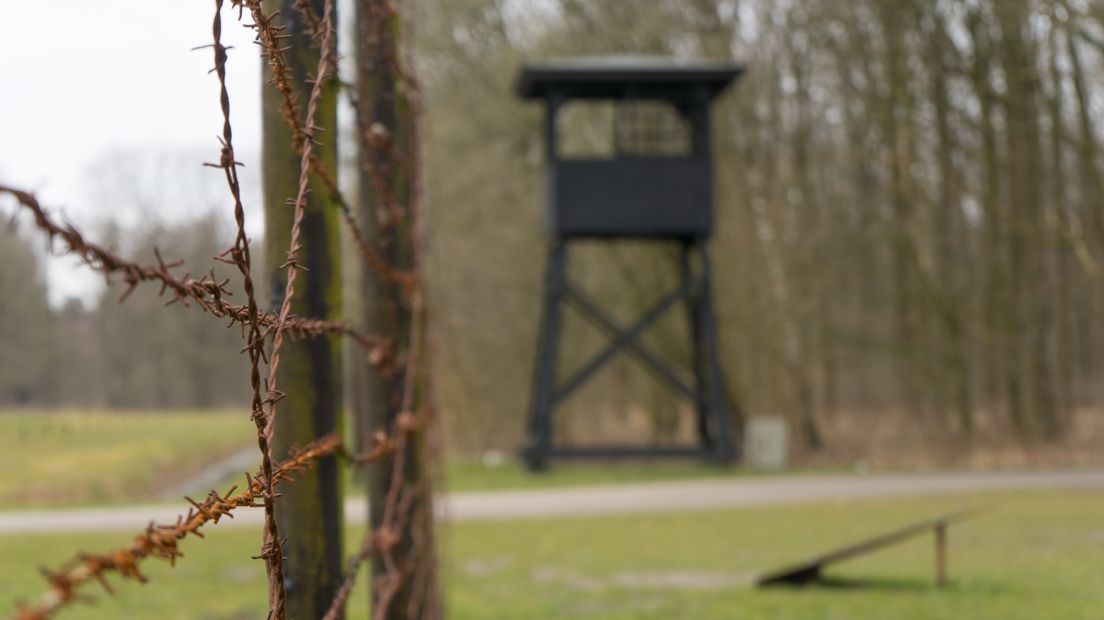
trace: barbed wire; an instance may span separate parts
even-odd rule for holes
[[[298,119],[299,115],[290,66],[285,57],[287,36],[282,27],[275,25],[276,12],[266,14],[257,0],[231,0],[241,10],[248,10],[253,20],[248,26],[254,30],[270,73],[268,83],[278,91],[281,115],[291,131],[294,148],[313,174],[322,181],[341,210],[345,224],[366,263],[383,281],[399,286],[398,295],[408,301],[412,319],[407,354],[401,361],[396,359],[392,339],[369,360],[384,376],[396,376],[400,365],[405,382],[400,413],[395,422],[396,448],[391,471],[392,484],[385,503],[385,520],[378,530],[367,532],[363,548],[390,555],[385,562],[388,574],[377,579],[379,593],[376,614],[381,617],[400,586],[403,578],[391,546],[377,543],[395,538],[378,531],[399,529],[407,512],[399,510],[399,504],[410,505],[418,494],[403,491],[402,472],[406,456],[407,435],[424,425],[425,417],[412,415],[415,383],[419,380],[418,359],[423,346],[424,308],[419,277],[422,246],[418,205],[421,199],[420,153],[415,147],[411,163],[413,181],[410,202],[405,209],[397,202],[389,171],[399,162],[388,130],[383,124],[369,121],[355,94],[347,92],[356,119],[358,140],[363,153],[375,153],[363,158],[377,199],[383,207],[385,229],[393,233],[397,224],[405,219],[414,223],[409,232],[414,252],[412,271],[401,271],[384,260],[369,244],[354,217],[348,202],[323,164],[314,156],[312,135]],[[396,49],[384,44],[380,29],[386,27],[386,20],[400,15],[398,9],[388,1],[362,6],[365,30],[361,35],[382,54],[389,69],[394,72],[417,121],[421,112],[420,90],[412,64],[404,67]],[[306,2],[295,2],[294,7],[301,13],[313,38],[324,38],[329,31],[325,23],[329,8],[320,19]],[[328,70],[328,44],[323,40],[318,74],[330,72],[336,81],[336,69]],[[340,590],[332,609],[340,608],[357,573],[352,572]],[[316,76],[311,99],[325,79]],[[411,141],[418,143],[418,129],[411,126]],[[420,545],[412,545],[411,553],[421,553]]]
[[[35,226],[52,241],[60,241],[64,246],[63,253],[75,255],[87,266],[103,275],[109,284],[113,275],[119,275],[126,287],[119,300],[124,302],[137,286],[148,282],[161,284],[160,295],[171,294],[165,305],[179,303],[186,306],[193,304],[216,317],[229,319],[232,324],[248,324],[248,307],[225,301],[234,294],[227,287],[228,281],[217,279],[213,272],[199,278],[173,275],[172,270],[184,265],[179,261],[166,262],[155,249],[156,265],[143,265],[127,259],[87,239],[71,224],[60,225],[40,203],[35,195],[28,191],[0,185],[0,194],[8,195],[32,214]],[[358,333],[345,322],[289,316],[286,328],[289,334],[299,338],[309,338],[330,335],[344,335],[370,349],[380,346],[382,339]],[[275,326],[276,314],[258,314],[259,325],[266,329]]]
[[[148,578],[140,571],[140,564],[148,558],[162,559],[173,565],[182,554],[178,542],[189,536],[204,537],[200,529],[205,525],[218,523],[222,517],[233,518],[233,512],[238,509],[264,506],[256,503],[270,493],[266,487],[268,479],[274,484],[290,480],[289,474],[307,469],[322,457],[339,453],[343,447],[341,440],[332,434],[291,453],[288,459],[280,463],[268,475],[261,469],[255,475],[245,474],[246,483],[242,492],[235,494],[236,485],[222,495],[213,490],[203,501],[187,500],[193,505],[186,514],[180,515],[174,523],[160,524],[153,522],[127,546],[102,554],[79,554],[56,571],[43,571],[51,590],[34,606],[18,606],[14,618],[18,620],[45,620],[62,607],[85,597],[78,590],[92,582],[99,583],[108,594],[115,593],[106,576],[113,573],[124,579],[146,582]]]
[[[308,103],[304,125],[304,139],[301,146],[301,156],[298,192],[293,202],[293,215],[286,261],[279,268],[288,270],[285,288],[275,328],[268,379],[268,405],[266,434],[271,440],[276,412],[277,372],[287,319],[290,315],[292,302],[295,292],[295,282],[302,267],[299,263],[300,241],[302,222],[306,211],[313,152],[316,145],[315,132],[320,130],[315,125],[315,118],[327,76],[333,62],[336,46],[332,41],[332,31],[333,0],[325,0],[320,24],[322,48]]]
[[[267,83],[275,89],[279,96],[279,110],[292,134],[292,142],[296,153],[301,155],[305,144],[309,138],[307,132],[299,120],[300,113],[291,68],[284,53],[287,48],[285,44],[289,38],[284,27],[274,24],[279,12],[265,13],[259,0],[230,0],[239,10],[239,17],[247,10],[254,22],[245,25],[254,31],[256,38],[255,42],[260,46],[271,76]],[[363,259],[378,275],[386,280],[405,284],[414,278],[411,274],[401,272],[389,265],[371,245],[355,217],[352,208],[332,175],[323,162],[311,153],[308,159],[312,171],[326,187],[331,197],[339,207],[348,230]],[[320,23],[309,3],[296,0],[295,6],[304,16],[308,31],[314,36],[318,36]],[[336,69],[336,57],[330,57],[331,68],[326,71],[332,79],[339,82]]]
[[[260,364],[265,358],[265,342],[260,330],[256,297],[252,280],[252,268],[250,244],[245,230],[244,206],[240,196],[240,185],[237,175],[238,163],[234,156],[229,96],[226,81],[227,49],[221,44],[221,19],[223,0],[216,0],[212,27],[214,56],[214,69],[220,86],[220,106],[223,119],[222,154],[219,165],[224,171],[229,189],[234,201],[234,213],[237,230],[234,244],[226,253],[230,262],[237,266],[242,278],[248,301],[248,333],[246,348],[250,362],[251,416],[255,426],[257,441],[262,461],[261,470],[263,495],[264,522],[260,557],[265,563],[268,588],[269,618],[276,620],[283,620],[286,595],[283,572],[283,552],[275,514],[275,481],[272,466],[272,436],[270,430],[270,412],[266,411],[260,383]],[[284,312],[274,320],[275,340],[282,339],[287,317]],[[270,386],[267,397],[275,403],[275,389]],[[274,372],[279,361],[275,360],[270,364]]]
[[[407,582],[419,583],[417,555],[427,542],[403,539],[411,519],[426,519],[430,496],[427,478],[410,483],[403,478],[413,436],[423,431],[432,414],[419,386],[426,378],[421,265],[419,152],[409,160],[413,181],[408,205],[398,205],[390,167],[402,165],[383,124],[368,121],[354,96],[359,140],[364,151],[374,190],[387,215],[382,243],[392,247],[398,224],[405,220],[412,250],[411,264],[406,271],[386,260],[367,241],[336,181],[316,155],[315,118],[326,81],[337,81],[333,0],[325,0],[321,16],[314,13],[309,2],[293,2],[321,50],[304,117],[300,123],[294,80],[284,53],[290,50],[286,27],[277,23],[279,12],[265,13],[259,0],[229,0],[241,21],[248,10],[254,31],[280,99],[280,111],[293,134],[293,146],[301,164],[287,259],[281,267],[288,270],[283,300],[277,313],[259,311],[252,273],[252,262],[234,150],[226,75],[227,49],[221,42],[223,0],[216,0],[211,42],[223,121],[219,162],[204,165],[222,169],[233,201],[236,235],[232,246],[215,259],[235,266],[244,281],[245,305],[229,303],[229,280],[217,280],[213,269],[200,279],[171,273],[183,263],[164,261],[156,250],[157,266],[139,265],[87,240],[74,226],[57,224],[31,192],[0,186],[0,194],[8,194],[33,215],[36,227],[109,281],[116,275],[127,285],[120,302],[143,282],[159,283],[169,305],[181,301],[240,326],[250,364],[251,410],[263,463],[255,475],[246,474],[245,490],[235,495],[236,486],[223,494],[213,491],[203,500],[171,524],[150,524],[129,546],[103,554],[79,554],[56,571],[43,571],[50,589],[35,606],[17,605],[16,620],[50,619],[58,609],[88,596],[79,591],[93,580],[114,593],[105,576],[114,573],[125,579],[146,581],[138,565],[148,558],[160,558],[173,565],[180,556],[178,541],[192,535],[202,538],[201,526],[212,525],[239,508],[263,507],[265,525],[260,556],[267,565],[269,619],[284,618],[283,550],[275,518],[276,484],[291,482],[290,473],[307,469],[323,457],[342,455],[355,465],[389,460],[391,483],[384,502],[383,523],[367,532],[324,618],[340,617],[364,561],[375,555],[387,570],[374,578],[375,598],[373,617],[385,617],[394,598]],[[361,455],[350,455],[337,437],[328,436],[292,453],[287,461],[273,465],[272,452],[276,404],[283,396],[275,383],[283,339],[344,335],[369,350],[366,362],[386,379],[400,382],[402,402],[389,427],[373,432],[374,448]],[[296,317],[290,310],[298,271],[299,235],[312,175],[323,183],[342,212],[344,222],[366,265],[393,290],[392,304],[401,299],[410,317],[404,352],[399,353],[399,338],[364,335],[343,322]],[[401,67],[394,46],[383,50],[417,114],[420,105],[412,68]],[[397,17],[398,10],[387,1],[377,4],[382,14],[368,18]],[[261,366],[268,364],[268,376],[262,390]],[[409,130],[417,142],[416,120]]]
[[[385,294],[392,324],[403,325],[403,313],[408,329],[402,381],[393,385],[395,437],[397,444],[392,460],[382,517],[375,530],[367,532],[362,548],[373,548],[381,574],[374,575],[375,604],[372,617],[391,618],[390,609],[402,589],[408,588],[407,607],[398,617],[420,618],[427,608],[429,617],[436,615],[436,578],[432,530],[426,520],[432,518],[432,500],[425,463],[416,463],[413,469],[418,475],[407,480],[408,461],[426,458],[423,450],[411,450],[411,443],[433,418],[432,402],[428,396],[428,366],[425,361],[428,344],[425,340],[425,310],[423,294],[424,221],[420,212],[423,197],[420,142],[421,97],[410,55],[401,43],[410,40],[409,23],[390,0],[369,0],[359,2],[361,51],[372,56],[358,59],[363,66],[394,76],[394,82],[378,87],[395,91],[384,94],[382,99],[400,98],[407,113],[374,119],[357,96],[362,93],[350,93],[363,167],[367,171],[380,213],[382,243],[398,258],[397,247],[404,243],[409,251],[409,272],[420,276],[404,286],[387,286]],[[407,181],[406,205],[400,201],[395,179],[404,174]],[[402,133],[399,140],[386,122],[396,123],[394,129]],[[413,10],[411,2],[402,8]]]

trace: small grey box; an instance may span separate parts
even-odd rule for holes
[[[776,416],[769,417],[754,417],[749,420],[746,426],[745,443],[746,462],[751,468],[759,470],[776,470],[783,469],[787,466],[788,456],[788,429],[784,419]]]

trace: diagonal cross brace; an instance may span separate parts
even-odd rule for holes
[[[560,402],[583,383],[620,350],[633,344],[637,337],[645,330],[657,321],[664,313],[678,302],[689,297],[692,290],[693,282],[686,279],[679,288],[667,294],[635,323],[626,330],[617,330],[616,336],[611,343],[571,376],[564,384],[555,391],[552,402]],[[567,291],[575,290],[565,280],[564,285]]]
[[[565,282],[563,289],[564,298],[575,307],[581,315],[611,338],[615,338],[625,331],[614,319],[595,302],[573,285]],[[657,356],[634,340],[630,340],[623,346],[657,376],[674,390],[694,400],[699,396],[696,391],[672,371],[669,366],[662,361]]]

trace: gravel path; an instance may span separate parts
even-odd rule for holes
[[[809,502],[945,494],[962,494],[996,490],[1056,488],[1104,490],[1104,470],[1066,471],[896,474],[791,475],[697,480],[552,489],[458,493],[445,496],[438,501],[440,516],[447,520],[485,520],[670,512],[741,507],[794,504]],[[0,512],[0,534],[97,531],[133,531],[144,527],[152,520],[171,523],[187,507],[174,504],[34,511]],[[262,512],[258,510],[239,511],[234,519],[224,521],[220,527],[261,526]],[[352,521],[364,521],[367,508],[363,499],[355,498],[346,501],[346,518]]]

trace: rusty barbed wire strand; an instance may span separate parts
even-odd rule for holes
[[[349,596],[356,582],[361,565],[375,553],[374,537],[369,533],[362,541],[360,550],[349,559],[345,578],[336,593],[327,612],[323,616],[322,620],[337,620],[342,617]]]
[[[365,535],[374,539],[376,549],[386,569],[385,574],[376,576],[372,587],[377,588],[378,598],[371,617],[386,618],[392,601],[402,587],[409,562],[400,562],[393,552],[402,540],[402,532],[414,500],[420,495],[403,484],[405,462],[409,452],[409,441],[412,433],[422,425],[413,414],[400,413],[395,422],[396,430],[393,439],[395,446],[392,456],[391,473],[392,478],[385,505],[383,522],[376,530]]]
[[[212,273],[200,278],[174,275],[171,270],[183,266],[180,261],[167,262],[154,250],[158,262],[156,266],[137,264],[87,239],[74,225],[57,223],[31,192],[7,186],[0,186],[0,193],[12,196],[17,204],[30,212],[36,227],[47,235],[51,242],[60,240],[65,246],[64,253],[75,255],[88,267],[104,275],[109,284],[113,275],[119,275],[127,287],[119,299],[124,301],[139,284],[149,282],[161,284],[159,294],[172,293],[167,305],[179,302],[187,307],[193,304],[216,317],[230,319],[231,323],[243,325],[248,322],[248,306],[227,302],[225,297],[233,296],[225,280],[217,280]],[[382,339],[358,333],[344,322],[305,318],[294,316],[288,318],[288,332],[295,337],[306,338],[342,333],[370,350],[378,346]],[[262,326],[268,328],[276,324],[276,314],[261,314],[257,317]]]
[[[382,213],[385,227],[392,228],[404,219],[403,211],[395,197],[394,189],[388,178],[391,166],[395,166],[398,160],[395,151],[391,133],[385,125],[377,120],[372,120],[360,103],[357,90],[352,84],[343,84],[354,113],[358,140],[362,152],[361,163],[364,170],[368,173]],[[385,42],[392,40],[385,34],[387,21],[398,16],[398,8],[387,0],[376,3],[361,3],[360,9],[365,13],[360,34],[363,40],[362,53],[370,51],[374,56],[369,62],[377,66],[384,65],[399,78],[397,86],[401,87],[403,83],[403,73],[398,62],[396,50]]]
[[[232,4],[238,7],[239,11],[248,10],[254,22],[246,25],[255,32],[257,44],[261,47],[271,75],[268,83],[274,87],[280,96],[280,112],[292,134],[292,141],[297,154],[301,154],[308,135],[299,121],[299,110],[291,68],[284,55],[287,49],[284,45],[289,36],[284,33],[285,27],[273,24],[280,12],[264,13],[260,0],[231,0]],[[358,250],[370,268],[385,280],[407,284],[413,279],[413,275],[399,271],[390,266],[372,247],[354,215],[351,207],[333,176],[322,162],[312,153],[309,160],[312,171],[326,187],[331,197],[340,208],[344,222]],[[295,7],[313,16],[313,12],[308,2],[297,3]],[[332,60],[330,75],[337,81],[336,60],[335,56]],[[318,35],[317,26],[311,28],[314,37]],[[311,18],[305,17],[309,26]]]
[[[79,554],[56,571],[42,571],[50,584],[50,591],[34,606],[17,606],[13,620],[45,620],[60,608],[81,598],[78,589],[94,581],[100,584],[109,595],[115,592],[105,577],[112,572],[124,578],[146,583],[147,579],[140,569],[139,564],[148,558],[162,559],[174,565],[177,558],[183,555],[178,546],[181,540],[191,535],[203,537],[200,527],[210,524],[217,524],[222,517],[233,518],[233,511],[241,508],[262,507],[257,502],[269,493],[263,480],[267,476],[262,469],[252,476],[246,473],[246,485],[242,492],[235,494],[236,485],[222,495],[212,490],[204,500],[198,501],[187,498],[192,507],[174,523],[162,524],[151,523],[130,545],[102,554]],[[288,459],[280,463],[273,469],[269,478],[273,483],[291,482],[290,474],[308,469],[321,458],[342,452],[343,444],[338,437],[330,434],[298,450],[293,450]]]
[[[314,10],[310,0],[294,0],[292,4],[293,8],[302,16],[304,23],[304,30],[312,40],[320,37],[322,30],[321,19]]]
[[[362,540],[360,550],[349,559],[345,578],[337,591],[329,609],[323,616],[322,620],[336,620],[341,617],[348,599],[359,575],[360,569],[364,562],[373,556],[394,547],[400,541],[394,526],[367,533]],[[397,589],[399,579],[404,571],[396,563],[395,570],[381,576],[377,576],[377,583],[394,584],[395,588],[387,587],[386,602],[374,608],[372,617],[383,617],[379,614],[385,613],[390,601]],[[402,502],[397,507],[398,512],[405,516],[410,514],[414,501],[424,490],[424,484],[416,487],[405,489]]]
[[[306,211],[311,169],[310,163],[315,145],[314,133],[320,130],[314,123],[327,74],[332,64],[332,57],[336,52],[336,45],[333,41],[333,0],[325,0],[321,22],[321,51],[313,84],[311,89],[303,128],[306,137],[303,143],[298,190],[293,205],[294,210],[286,261],[280,266],[287,269],[287,279],[275,329],[266,387],[268,395],[265,434],[271,443],[274,431],[275,406],[278,399],[277,373],[285,329],[284,321],[290,314],[292,301],[295,295],[295,283],[299,271],[298,256],[301,249],[299,240],[302,222]]]
[[[299,111],[291,68],[284,55],[288,48],[284,45],[290,37],[285,31],[287,27],[274,24],[275,20],[279,15],[279,10],[269,14],[265,13],[260,0],[231,0],[231,5],[239,9],[239,21],[247,9],[254,23],[246,25],[256,33],[256,42],[262,49],[261,53],[264,58],[272,76],[268,83],[275,87],[280,95],[280,110],[292,131],[294,144],[298,153],[299,146],[306,138],[305,132],[298,122]]]
[[[422,367],[426,344],[424,340],[425,312],[421,277],[396,292],[392,304],[405,295],[410,318],[407,351],[403,363],[403,379],[392,435],[395,444],[391,461],[390,482],[381,521],[378,527],[366,533],[361,549],[377,553],[384,572],[371,580],[376,602],[371,617],[387,618],[393,601],[409,579],[411,586],[409,617],[414,618],[427,604],[421,598],[433,598],[432,569],[427,572],[424,565],[426,549],[432,554],[432,543],[415,531],[432,508],[425,469],[412,488],[405,479],[406,461],[410,457],[410,443],[415,433],[423,428],[430,417],[424,401],[415,415],[415,401],[420,393],[425,398]],[[421,274],[424,254],[424,222],[420,212],[423,196],[420,143],[420,91],[413,70],[401,66],[400,50],[393,39],[383,36],[389,20],[400,15],[393,3],[374,4],[364,22],[362,36],[395,74],[412,112],[409,124],[411,191],[405,211],[397,201],[389,171],[401,164],[389,131],[379,122],[370,122],[356,97],[351,95],[364,163],[385,216],[385,234],[396,236],[399,223],[406,222],[412,252],[410,273]],[[403,546],[403,558],[395,555],[407,531],[411,538]],[[340,607],[342,589],[330,611]],[[413,511],[416,522],[411,528],[408,523]],[[346,585],[355,580],[355,573],[347,576]],[[412,458],[424,457],[418,450]]]
[[[272,435],[269,430],[271,413],[266,411],[260,383],[260,365],[265,358],[265,342],[258,319],[258,310],[252,277],[251,250],[245,230],[245,218],[237,171],[238,164],[234,156],[229,96],[226,84],[227,49],[221,44],[221,16],[224,0],[215,0],[215,10],[212,26],[215,70],[220,88],[220,106],[223,118],[222,153],[219,164],[224,171],[228,186],[234,201],[234,210],[237,232],[234,244],[227,252],[228,260],[237,266],[242,276],[248,304],[248,335],[245,348],[250,360],[251,416],[255,426],[258,448],[261,454],[261,485],[263,489],[264,526],[260,557],[265,563],[267,581],[269,620],[283,620],[286,595],[283,572],[283,552],[275,512],[275,481],[272,466]],[[275,329],[274,342],[282,337],[286,316],[280,315],[271,329]],[[270,373],[275,374],[278,361],[274,359],[270,365]],[[275,402],[274,390],[270,389],[267,396]]]
[[[158,254],[158,267],[142,267],[88,242],[71,226],[57,226],[29,192],[0,187],[35,214],[36,223],[53,239],[62,238],[70,251],[108,278],[118,272],[129,285],[124,298],[141,282],[158,281],[175,296],[168,303],[193,301],[206,311],[241,325],[251,361],[252,412],[263,457],[260,471],[247,479],[246,491],[237,495],[212,493],[173,525],[151,525],[131,546],[102,556],[81,555],[58,571],[46,573],[52,589],[37,607],[18,607],[18,620],[49,618],[55,610],[80,598],[77,587],[94,580],[113,592],[104,575],[113,571],[125,578],[145,581],[137,563],[151,556],[174,562],[180,555],[176,542],[192,533],[202,538],[199,528],[241,507],[265,507],[266,515],[262,553],[269,578],[269,618],[283,618],[282,551],[272,512],[276,484],[330,454],[342,454],[358,465],[391,457],[391,483],[385,503],[383,524],[367,534],[325,618],[339,617],[361,566],[368,557],[379,555],[387,570],[373,579],[378,596],[372,616],[383,617],[407,578],[423,596],[430,596],[420,555],[428,544],[414,531],[402,557],[396,555],[410,517],[424,523],[431,508],[427,477],[406,485],[403,474],[411,440],[432,418],[425,358],[425,313],[421,278],[424,249],[424,221],[420,216],[422,193],[420,137],[421,99],[413,66],[402,67],[395,45],[384,51],[415,114],[410,129],[413,140],[411,195],[405,209],[394,198],[394,189],[381,168],[383,161],[398,166],[398,159],[385,126],[367,122],[353,95],[361,147],[382,157],[379,162],[368,158],[373,185],[382,203],[390,236],[397,233],[396,225],[405,221],[412,248],[411,270],[403,272],[387,262],[368,243],[332,176],[314,154],[314,112],[328,73],[336,74],[336,58],[333,42],[333,1],[327,0],[320,18],[301,0],[295,2],[322,49],[304,123],[300,126],[290,68],[284,56],[287,33],[273,22],[279,13],[264,14],[259,0],[229,0],[240,13],[248,9],[281,100],[281,111],[296,138],[295,149],[300,158],[300,178],[287,259],[288,276],[283,303],[278,313],[260,313],[254,297],[249,246],[233,148],[225,70],[227,48],[220,43],[223,0],[217,0],[212,32],[223,122],[219,164],[207,164],[223,170],[233,198],[237,233],[233,246],[217,258],[240,269],[245,284],[247,304],[238,306],[222,299],[231,294],[215,276],[177,278]],[[270,453],[276,402],[282,398],[275,381],[283,337],[314,337],[342,333],[371,351],[366,361],[385,377],[401,377],[401,404],[388,432],[379,429],[373,436],[376,446],[363,455],[349,455],[335,437],[322,438],[273,469]],[[398,355],[395,338],[367,337],[341,322],[299,318],[289,313],[297,269],[298,237],[311,173],[321,180],[342,210],[344,220],[367,265],[407,301],[410,320],[406,352]],[[268,363],[269,377],[263,399],[259,383],[261,363]],[[380,5],[386,17],[398,16],[398,10],[388,1]],[[273,336],[272,356],[264,356],[267,337]],[[426,601],[409,601],[420,608]],[[419,450],[413,458],[426,458]]]
[[[384,280],[410,287],[415,285],[418,276],[414,273],[397,270],[391,266],[374,250],[368,242],[348,203],[341,192],[337,190],[336,186],[328,176],[320,174],[320,178],[328,188],[341,210],[343,219],[357,247],[368,266]]]
[[[405,219],[391,183],[387,182],[387,174],[383,169],[385,161],[393,166],[397,160],[390,132],[380,122],[369,122],[369,117],[362,108],[357,94],[353,85],[341,82],[353,110],[359,144],[363,152],[377,152],[378,158],[364,157],[362,163],[371,180],[373,188],[381,205],[387,226],[393,226]],[[398,77],[397,86],[401,89],[415,119],[421,118],[421,100],[420,87],[413,65],[404,66],[400,59],[398,51],[390,46],[380,44],[384,39],[378,29],[387,19],[401,16],[401,10],[391,2],[386,0],[372,6],[371,19],[366,19],[361,36],[371,43],[370,47],[381,53],[387,66]],[[415,268],[398,275],[408,274],[408,281],[397,278],[390,279],[405,286],[407,295],[412,297],[421,273]],[[416,177],[421,168],[416,149],[418,139],[416,130],[412,136],[415,147],[415,159],[412,165]],[[404,38],[408,38],[411,33],[407,27],[411,20],[401,19],[404,29]],[[351,217],[349,209],[343,204],[347,219]],[[357,235],[356,221],[351,221],[351,225]],[[369,24],[375,24],[378,31],[372,32]],[[368,259],[374,270],[381,271]],[[408,5],[413,13],[413,1]]]
[[[261,508],[264,503],[258,504],[267,491],[263,482],[264,472],[260,469],[254,474],[245,473],[246,483],[242,492],[236,494],[237,484],[221,495],[212,489],[202,502],[185,497],[192,506],[185,515],[180,515],[174,523],[164,524],[150,523],[142,533],[138,534],[130,545],[101,554],[79,553],[55,571],[42,570],[51,588],[36,605],[17,605],[13,620],[45,620],[66,605],[89,598],[77,592],[80,588],[94,581],[112,596],[116,592],[106,578],[109,573],[116,573],[124,579],[146,582],[146,578],[139,568],[140,563],[148,558],[164,559],[174,566],[176,559],[184,556],[178,547],[178,542],[189,536],[204,537],[200,529],[207,525],[216,525],[222,517],[233,518],[233,511],[243,508]],[[362,464],[374,462],[394,453],[395,440],[381,432],[376,438],[376,445],[367,453],[351,454],[337,435],[328,435],[300,448],[291,448],[287,459],[273,467],[272,478],[275,484],[295,482],[291,474],[308,470],[320,459],[331,455],[346,457],[350,462]]]
[[[426,117],[422,89],[412,52],[400,50],[400,56],[394,60],[401,83],[405,88],[409,107],[412,138],[412,179],[410,207],[412,224],[411,237],[413,271],[421,276],[411,303],[412,327],[418,337],[418,346],[413,350],[415,374],[421,372],[419,412],[416,433],[432,427],[436,413],[431,373],[428,360],[432,352],[432,343],[429,337],[427,311],[424,298],[425,290],[424,274],[428,240],[427,219],[424,212],[426,196],[424,160],[424,124]],[[432,521],[434,514],[432,494],[422,487],[421,494],[422,507],[413,517],[424,523],[413,525],[409,563],[413,566],[411,606],[431,606],[427,613],[422,608],[408,609],[408,618],[440,617],[436,547],[433,540],[424,540],[433,536]],[[417,11],[416,0],[409,0],[404,7],[408,16],[400,21],[405,30],[404,42],[414,42],[414,20],[409,17]],[[428,451],[422,450],[416,454],[423,477],[418,486],[428,485],[432,472]],[[411,410],[414,406],[412,401],[406,406]]]
[[[124,259],[103,247],[90,242],[72,225],[60,225],[53,220],[32,193],[7,186],[0,186],[0,193],[11,195],[17,203],[31,212],[37,227],[46,233],[51,242],[60,239],[65,243],[68,253],[77,255],[81,261],[93,269],[102,273],[109,282],[111,275],[119,273],[128,287],[122,296],[123,300],[142,282],[156,281],[162,284],[162,292],[171,291],[175,297],[169,302],[195,300],[203,309],[221,311],[219,303],[223,295],[231,295],[225,287],[226,282],[219,282],[211,275],[197,279],[186,276],[179,279],[170,273],[169,269],[180,266],[179,262],[165,263],[158,254],[158,266],[143,266]]]
[[[379,600],[373,610],[373,617],[386,617],[394,599],[402,588],[404,580],[413,576],[417,568],[410,560],[410,554],[405,555],[401,562],[394,556],[393,550],[401,543],[401,525],[410,520],[415,503],[423,494],[425,487],[424,480],[412,487],[403,487],[396,503],[396,525],[389,528],[381,528],[381,531],[390,533],[390,537],[381,542],[379,551],[384,558],[388,571],[376,579],[374,585],[380,592]],[[416,601],[410,600],[411,605]]]
[[[265,15],[257,2],[240,2],[252,12],[259,38],[269,42],[264,46],[281,98],[281,106],[286,120],[293,125],[293,133],[298,136],[296,148],[301,157],[299,192],[294,203],[296,209],[292,227],[287,262],[283,265],[289,269],[284,298],[279,314],[269,321],[259,323],[274,332],[265,399],[260,399],[257,360],[264,359],[264,332],[259,339],[250,337],[249,342],[257,343],[251,377],[254,394],[254,418],[257,423],[261,451],[270,459],[276,403],[282,396],[275,385],[283,335],[342,333],[370,351],[367,362],[383,372],[390,361],[391,340],[363,335],[341,322],[317,320],[296,320],[290,312],[290,303],[294,293],[294,280],[299,267],[296,261],[299,232],[304,211],[310,171],[317,169],[325,172],[314,153],[313,122],[321,92],[329,71],[336,71],[335,47],[332,42],[333,24],[333,3],[327,0],[323,18],[317,25],[322,50],[316,79],[309,97],[305,129],[295,122],[296,106],[290,80],[290,69],[278,44],[288,36],[283,33],[284,27],[272,24],[276,14]],[[234,197],[238,236],[235,247],[228,251],[233,263],[238,265],[243,274],[251,304],[255,310],[248,255],[248,246],[231,142],[228,100],[225,84],[225,50],[215,36],[216,55],[221,48],[223,55],[216,57],[216,71],[219,75],[224,120],[223,155],[220,162],[227,172],[227,179]],[[262,556],[278,555],[280,545],[273,514],[266,504],[266,530]],[[270,615],[275,618],[283,617],[283,575],[272,574],[269,581],[279,578],[276,586],[270,585]],[[393,442],[380,439],[380,449],[356,462],[362,462],[388,453]],[[339,196],[347,213],[348,207],[331,178],[323,173],[323,179],[332,192]],[[217,8],[221,9],[222,1],[217,1]],[[220,9],[216,16],[217,23],[221,13]]]

